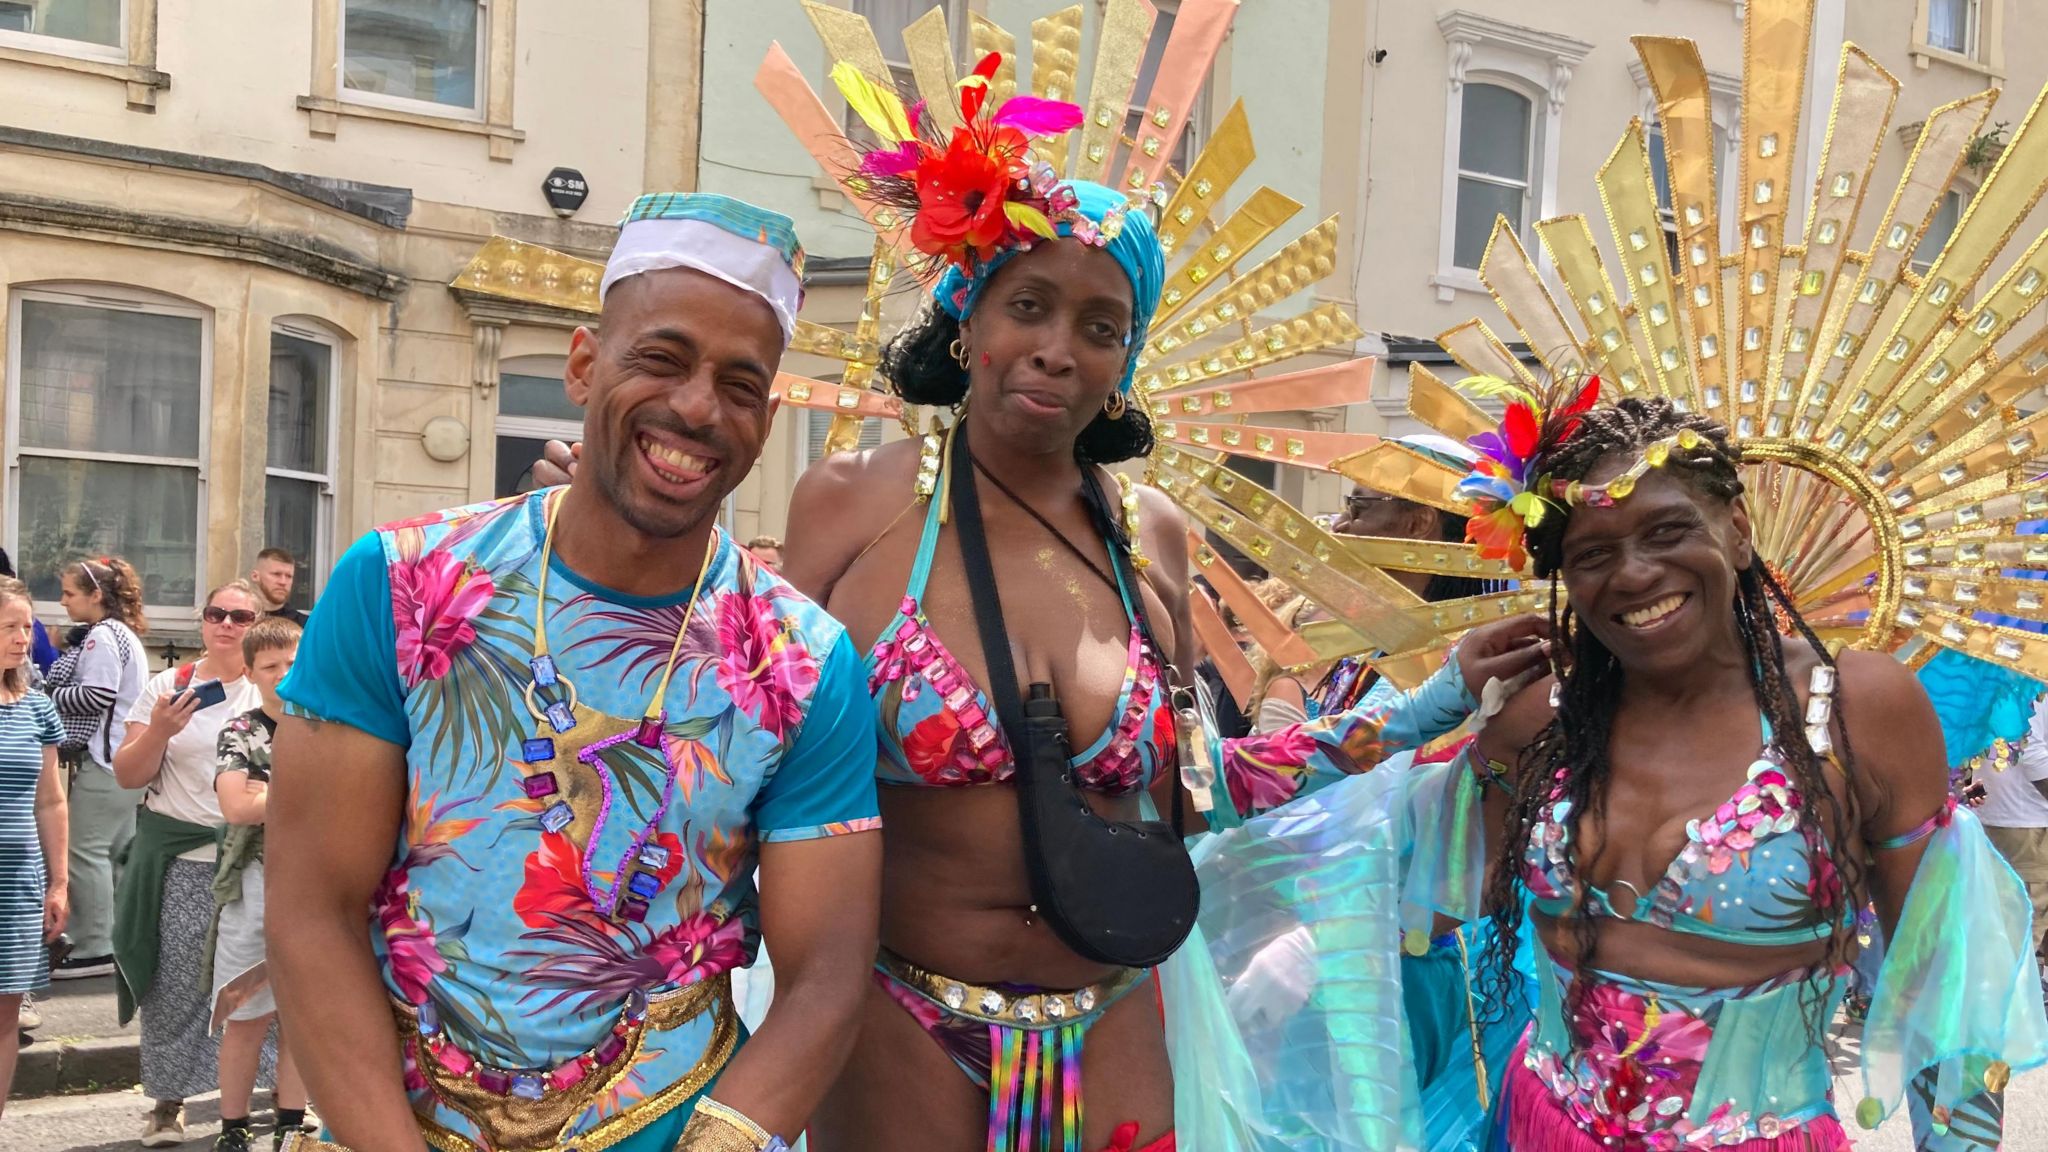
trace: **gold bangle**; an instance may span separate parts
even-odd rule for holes
[[[302,1129],[286,1135],[280,1147],[280,1152],[352,1152],[344,1146],[321,1140]]]
[[[764,1152],[774,1142],[774,1137],[746,1115],[707,1096],[700,1097],[679,1141],[678,1152]]]

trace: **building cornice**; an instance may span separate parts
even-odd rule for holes
[[[401,297],[408,283],[401,272],[374,265],[323,244],[300,231],[270,231],[143,212],[123,210],[0,192],[0,229],[19,232],[102,237],[146,247],[251,262],[328,283],[368,297],[388,301]]]
[[[1444,39],[1453,45],[1488,43],[1542,57],[1567,66],[1575,66],[1584,60],[1594,48],[1593,44],[1568,35],[1520,25],[1468,10],[1454,10],[1441,15],[1437,22]]]

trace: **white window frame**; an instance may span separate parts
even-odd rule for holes
[[[498,439],[508,437],[574,442],[583,439],[583,422],[556,418],[507,415],[502,410],[503,387],[502,382],[505,375],[561,378],[566,371],[566,356],[543,355],[518,356],[501,362],[498,367],[500,385],[495,391],[500,407],[495,419],[492,437],[492,473],[494,485],[497,465]]]
[[[133,0],[121,0],[118,38],[120,42],[112,46],[42,34],[0,29],[0,45],[58,56],[120,64],[127,63],[130,55],[129,46]]]
[[[325,329],[292,320],[278,320],[272,324],[271,335],[283,334],[324,346],[328,351],[329,373],[327,378],[325,472],[307,472],[270,466],[267,462],[268,411],[266,407],[266,515],[267,511],[267,481],[272,477],[318,483],[319,487],[314,532],[314,556],[298,558],[306,564],[311,574],[316,599],[333,564],[334,511],[337,486],[337,464],[340,452],[340,415],[341,369],[340,340]]]
[[[1934,0],[1921,0],[1921,7],[1925,11],[1927,32],[1924,40],[1927,47],[1963,56],[1972,60],[1979,59],[1982,39],[1982,0],[1963,0],[1963,29],[1962,44],[1958,47],[1934,44],[1932,40],[1932,9]]]
[[[1456,227],[1458,200],[1462,183],[1468,180],[1500,188],[1516,189],[1522,193],[1522,219],[1514,223],[1517,234],[1527,236],[1532,222],[1530,210],[1536,194],[1536,178],[1540,162],[1538,151],[1541,143],[1542,127],[1537,114],[1542,104],[1542,96],[1526,91],[1522,85],[1504,77],[1485,75],[1469,77],[1459,92],[1460,141],[1462,145],[1463,98],[1472,87],[1483,86],[1497,88],[1521,97],[1529,102],[1530,114],[1525,154],[1527,158],[1523,179],[1519,181],[1491,173],[1463,169],[1460,156],[1453,158],[1455,181],[1452,190],[1450,249],[1452,253],[1449,267],[1477,275],[1478,269],[1456,264]]]
[[[210,310],[142,289],[90,283],[60,283],[15,289],[8,295],[8,324],[4,450],[6,459],[5,544],[11,555],[19,556],[21,465],[22,455],[101,462],[192,469],[196,474],[195,576],[193,601],[188,604],[145,603],[144,610],[156,624],[195,626],[208,583],[209,458],[214,345],[214,317]],[[29,300],[197,319],[200,323],[199,395],[199,439],[196,458],[185,458],[31,448],[25,450],[20,443],[22,304]],[[61,604],[38,600],[36,610],[45,617],[61,614]]]
[[[1932,27],[1931,0],[1915,0],[1910,53],[1915,68],[1925,70],[1938,60],[1997,80],[2006,78],[2004,28],[2008,6],[1999,0],[1967,0],[1965,19],[1965,46],[1962,52],[1931,43]]]
[[[1533,100],[1530,187],[1521,239],[1543,269],[1548,261],[1533,240],[1533,223],[1556,214],[1564,100],[1574,71],[1595,46],[1573,37],[1523,26],[1470,11],[1452,10],[1436,21],[1446,43],[1447,91],[1441,185],[1438,269],[1430,279],[1440,302],[1453,303],[1459,290],[1480,295],[1486,291],[1476,271],[1455,266],[1456,220],[1464,88],[1467,82],[1482,82],[1516,89]]]
[[[340,100],[348,103],[450,119],[484,122],[489,108],[491,0],[473,0],[478,10],[475,70],[476,80],[473,105],[467,108],[455,105],[352,89],[346,81],[346,50],[347,0],[339,0],[336,6],[338,22],[336,31],[335,88]]]

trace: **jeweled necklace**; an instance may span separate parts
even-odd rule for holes
[[[673,801],[677,771],[665,753],[660,754],[666,772],[661,801],[620,857],[609,887],[594,884],[596,853],[613,806],[614,781],[601,753],[629,739],[640,746],[660,752],[666,720],[665,701],[690,619],[718,548],[718,529],[714,527],[658,686],[649,701],[636,730],[588,744],[575,757],[598,774],[602,799],[582,857],[582,886],[601,916],[638,922],[645,920],[650,902],[665,883],[658,873],[670,863],[668,850],[648,844]],[[558,736],[578,727],[576,686],[555,667],[546,633],[547,587],[554,536],[562,497],[549,504],[540,559],[531,676],[523,696],[530,714]],[[576,817],[553,770],[540,770],[524,778],[523,785],[530,800],[556,799],[539,817],[544,832],[563,833]],[[554,737],[543,734],[522,742],[521,760],[534,765],[552,762],[556,757]]]

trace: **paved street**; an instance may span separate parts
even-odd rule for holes
[[[135,1147],[146,1103],[136,1090],[22,1101],[10,1105],[6,1116],[0,1119],[0,1148],[10,1152],[124,1152]],[[2005,1148],[2011,1152],[2037,1152],[2048,1147],[2048,1068],[2014,1078],[2009,1094]],[[1874,1133],[1853,1133],[1856,1152],[1912,1152],[1910,1127],[1902,1114]],[[217,1111],[213,1098],[192,1102],[188,1120],[192,1149],[204,1148],[218,1130]],[[1836,1090],[1840,1099],[1853,1100],[1857,1093],[1853,1085],[1842,1081]],[[267,1131],[267,1122],[259,1117],[258,1130]]]

